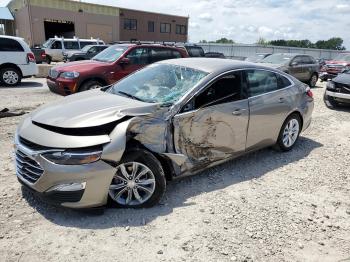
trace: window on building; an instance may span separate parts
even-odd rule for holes
[[[176,34],[186,35],[186,26],[184,25],[176,25]]]
[[[124,19],[124,29],[129,30],[137,30],[137,20],[135,19]]]
[[[154,32],[154,21],[148,21],[148,32]]]
[[[160,26],[160,32],[163,33],[171,33],[171,24],[169,23],[161,23]]]

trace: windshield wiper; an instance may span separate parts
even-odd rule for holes
[[[121,91],[117,91],[117,93],[118,93],[125,96],[133,99],[136,100],[144,102],[143,100],[131,94]]]

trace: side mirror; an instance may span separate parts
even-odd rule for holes
[[[128,58],[122,58],[119,62],[120,65],[126,65],[130,63],[130,59]]]
[[[294,61],[294,62],[291,63],[291,66],[295,66],[299,65],[299,63]]]

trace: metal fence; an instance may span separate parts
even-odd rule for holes
[[[198,43],[197,45],[202,47],[205,52],[218,52],[223,53],[226,57],[230,58],[243,60],[245,57],[251,56],[257,53],[298,53],[311,55],[315,58],[320,58],[331,59],[341,53],[345,51],[328,50],[322,49],[300,48],[291,47],[269,46],[255,45],[233,44],[227,44],[205,43]]]

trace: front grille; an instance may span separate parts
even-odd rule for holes
[[[40,165],[40,164],[35,161],[27,156],[26,154],[19,150],[17,150],[16,153],[16,170],[18,174],[19,175],[24,179],[31,183],[34,183],[40,178],[44,171]]]
[[[57,78],[59,74],[59,72],[58,71],[54,69],[50,69],[49,72],[49,77],[53,78]]]
[[[335,83],[336,88],[337,92],[346,94],[350,94],[350,85],[346,85],[338,83]]]

